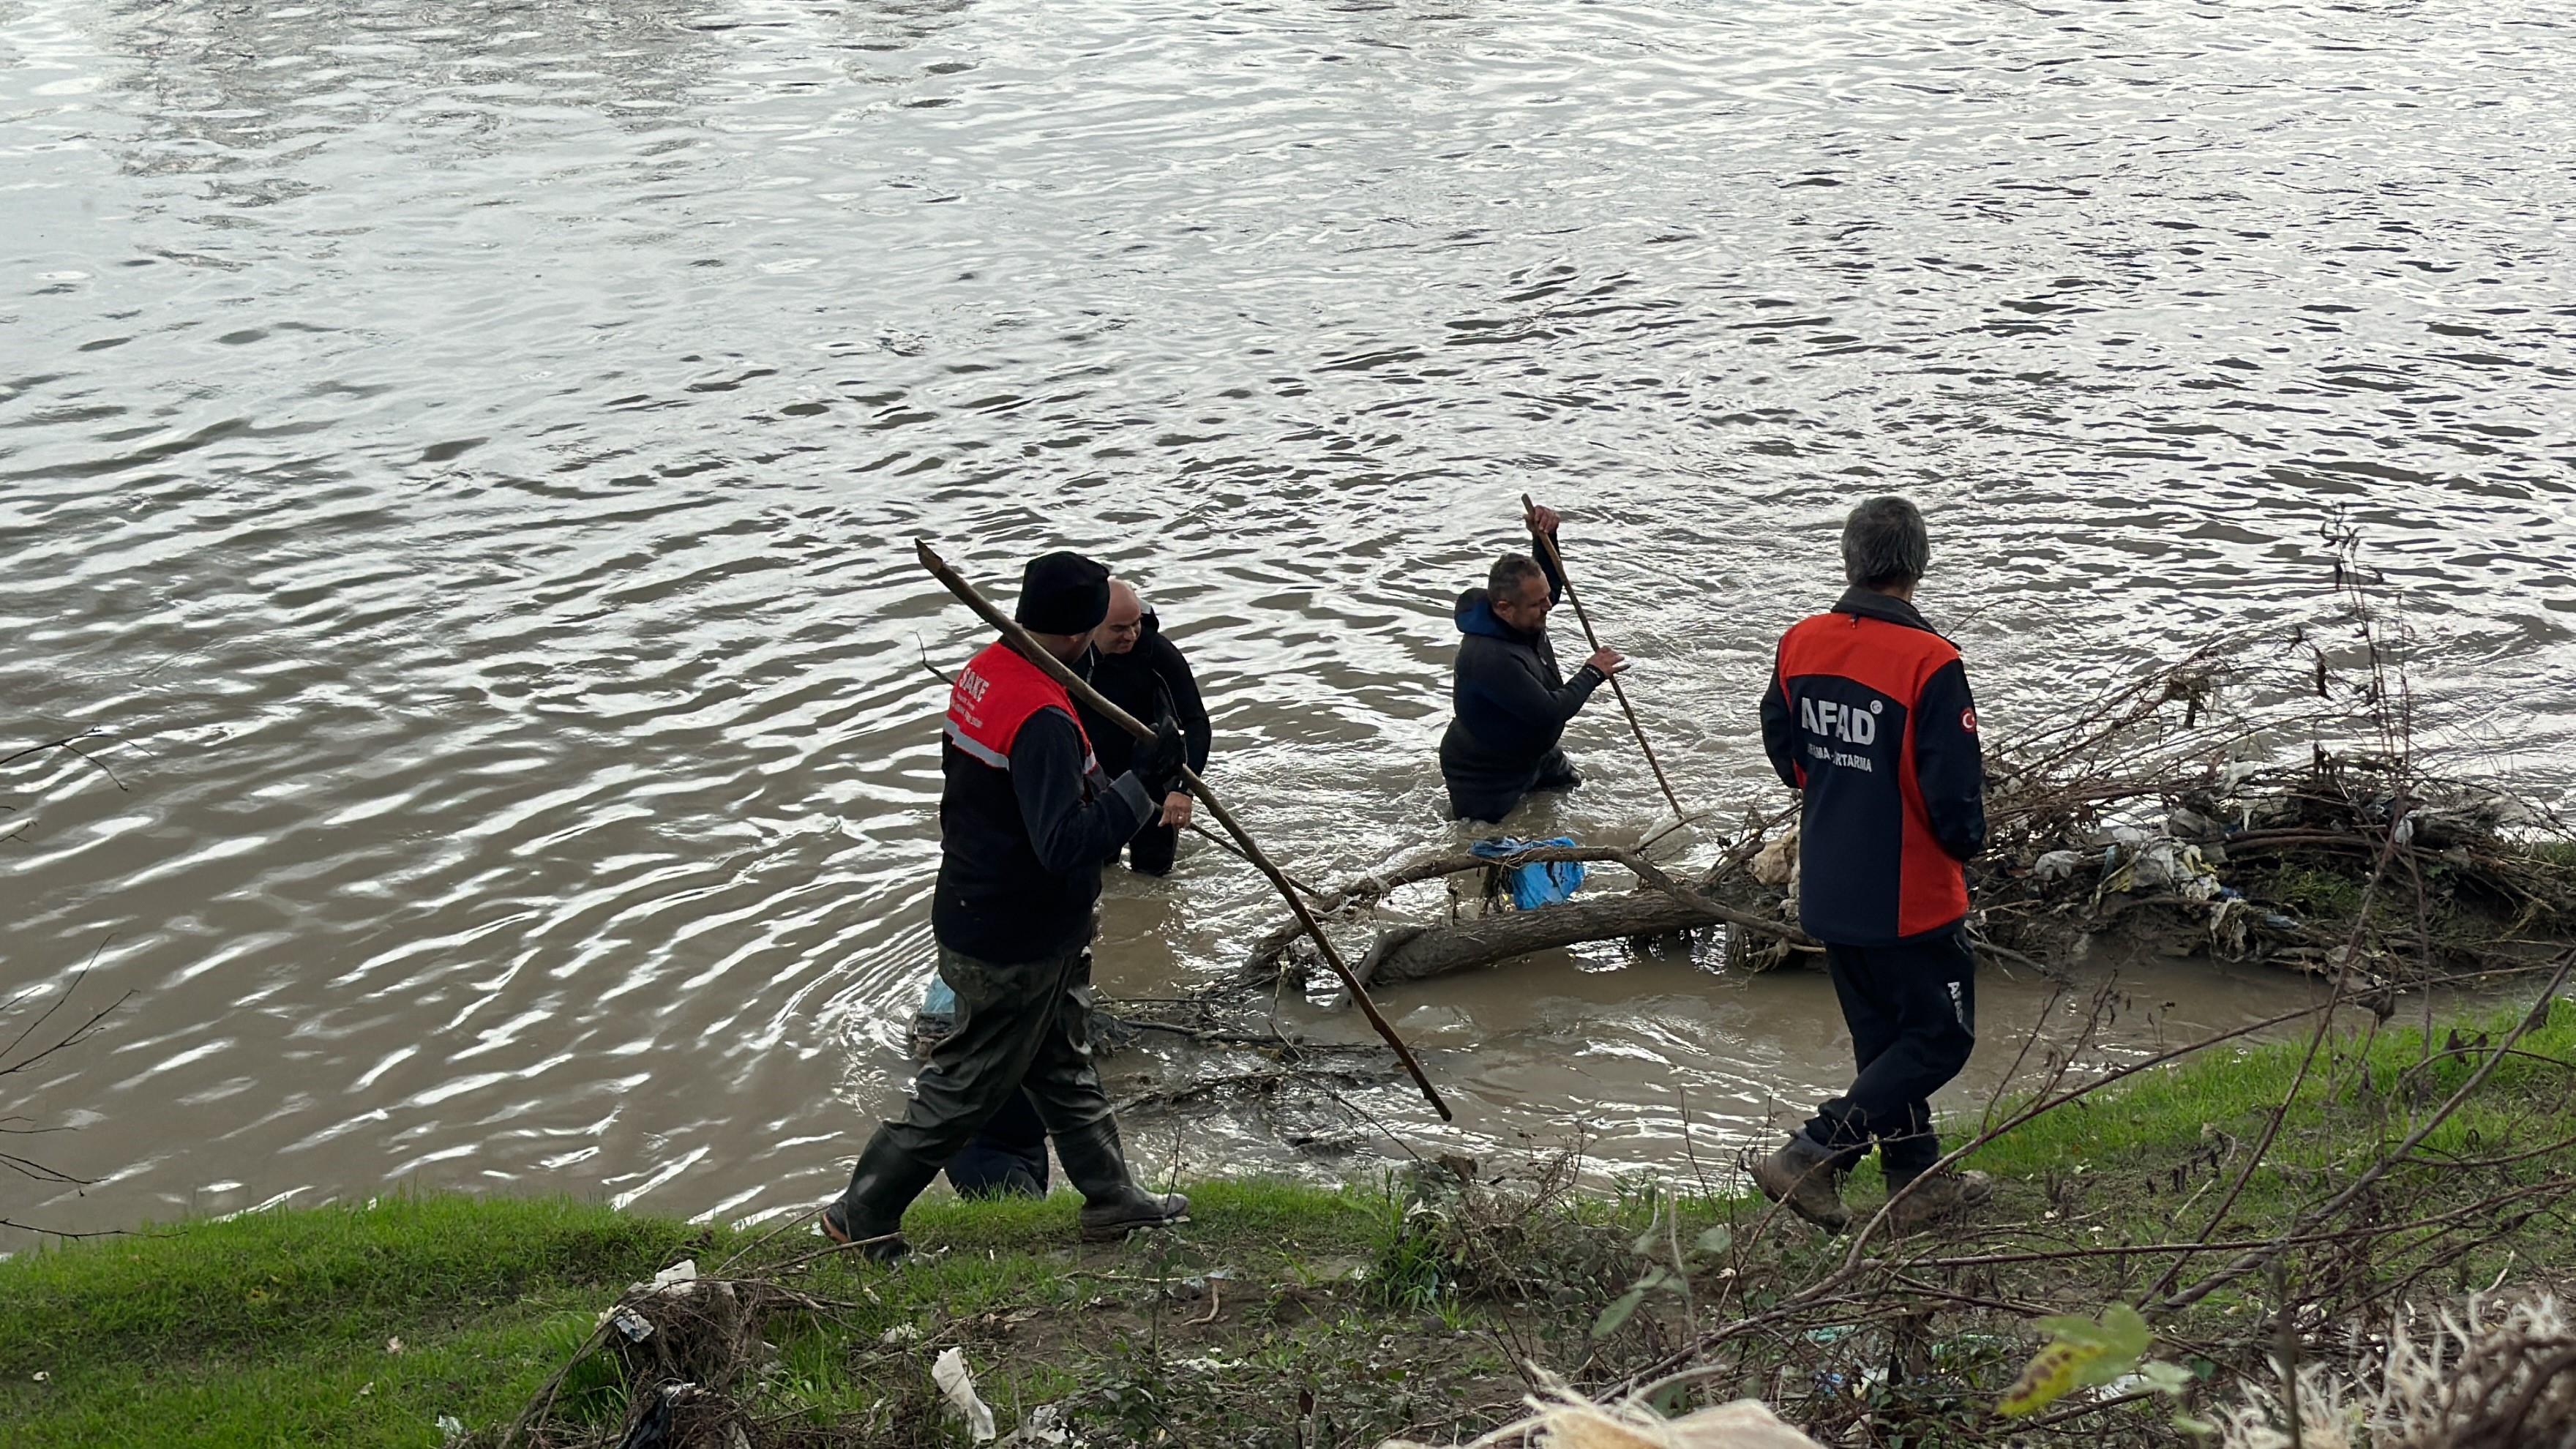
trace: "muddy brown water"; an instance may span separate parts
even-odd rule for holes
[[[1042,547],[1083,547],[1138,578],[1201,670],[1218,726],[1217,782],[1292,870],[1326,877],[1435,839],[1451,596],[1511,537],[1521,490],[1566,509],[1568,551],[1684,791],[1729,814],[1768,801],[1751,711],[1776,631],[1832,595],[1834,521],[1859,491],[1903,488],[1931,512],[1939,560],[1923,603],[1966,647],[1993,735],[2049,718],[2121,671],[2222,627],[2286,627],[2323,601],[2322,517],[2346,509],[2406,597],[2427,735],[2552,801],[2576,782],[2576,473],[2566,19],[2537,0],[2231,4],[1047,3],[0,2],[0,724],[13,742],[80,733],[100,766],[39,754],[0,770],[0,978],[18,1013],[131,997],[95,1039],[0,1082],[0,1111],[75,1130],[32,1141],[90,1187],[8,1186],[0,1216],[74,1229],[422,1186],[588,1195],[665,1213],[751,1218],[823,1195],[906,1075],[896,1039],[928,970],[938,684],[976,639],[907,556],[916,535],[996,584]],[[1387,993],[1461,1113],[1442,1131],[1401,1084],[1355,1088],[1354,1103],[1423,1149],[1593,1133],[1606,1160],[1675,1170],[1837,1083],[1847,1049],[1821,976],[1753,979],[1599,948]],[[1112,877],[1099,974],[1115,994],[1165,997],[1225,975],[1272,908],[1249,871],[1195,842],[1168,884]],[[1351,1116],[1321,1152],[1241,1104],[1136,1134],[1190,1170],[1359,1171],[1394,1149]],[[2299,983],[2190,961],[2134,965],[2125,1048],[2304,1000]],[[1528,826],[1604,837],[1651,826],[1661,803],[1603,701],[1570,736],[1593,783]],[[2031,984],[1987,979],[1987,1046],[1952,1104],[1990,1087],[2041,1003]],[[1111,1070],[1181,1078],[1194,1064],[1143,1052]]]

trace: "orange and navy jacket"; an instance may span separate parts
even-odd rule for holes
[[[1984,844],[1983,776],[1975,709],[1958,651],[1903,600],[1854,587],[1832,609],[1794,625],[1781,639],[1761,712],[1765,749],[1784,782],[1802,792],[1800,919],[1809,936],[1833,944],[1884,947],[1955,928],[1970,908],[1963,866]]]
[[[940,945],[985,962],[1016,963],[1050,959],[1088,944],[1103,860],[1154,814],[1154,805],[1132,772],[1111,781],[1102,776],[1066,689],[1007,644],[999,640],[974,656],[952,685],[942,748],[941,863],[933,897],[933,933]]]

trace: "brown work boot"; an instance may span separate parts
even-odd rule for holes
[[[1827,1232],[1846,1231],[1852,1215],[1839,1196],[1839,1183],[1843,1173],[1829,1152],[1802,1133],[1796,1133],[1776,1152],[1751,1164],[1750,1172],[1757,1186],[1770,1201],[1783,1202],[1800,1217]]]
[[[1942,1170],[1913,1180],[1910,1192],[1904,1182],[1890,1185],[1891,1206],[1887,1214],[1890,1230],[1902,1236],[1987,1203],[1993,1196],[1993,1180],[1987,1172],[1969,1170]]]

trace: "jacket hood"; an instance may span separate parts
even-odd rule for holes
[[[1472,587],[1460,595],[1455,608],[1456,624],[1462,635],[1482,635],[1516,643],[1528,643],[1529,635],[1506,624],[1493,610],[1486,589]]]

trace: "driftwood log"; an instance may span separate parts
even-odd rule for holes
[[[1434,930],[1419,926],[1398,926],[1381,934],[1356,971],[1364,981],[1398,982],[1418,980],[1494,964],[1528,954],[1589,941],[1662,936],[1728,923],[1787,939],[1799,936],[1793,927],[1732,910],[1696,893],[1663,893],[1641,890],[1620,895],[1566,903],[1543,910],[1498,912]]]
[[[1493,868],[1562,861],[1619,864],[1639,879],[1636,889],[1531,911],[1494,912],[1476,919],[1434,926],[1393,922],[1380,931],[1353,973],[1362,983],[1414,981],[1471,969],[1585,941],[1659,937],[1728,923],[1758,934],[1808,944],[1796,926],[1723,900],[1718,892],[1740,874],[1749,851],[1731,850],[1700,876],[1681,881],[1632,847],[1598,847],[1539,847],[1492,859],[1463,851],[1437,851],[1338,885],[1315,907],[1318,917],[1355,917],[1401,887]],[[1247,980],[1266,981],[1279,975],[1295,942],[1307,934],[1301,923],[1275,930],[1258,942],[1244,969]]]

